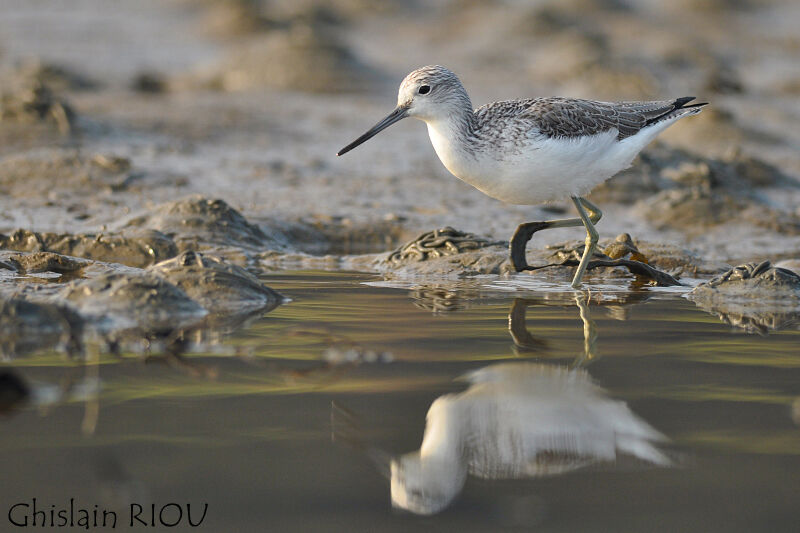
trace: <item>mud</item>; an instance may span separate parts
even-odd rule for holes
[[[723,321],[746,330],[760,333],[795,326],[800,322],[800,275],[790,270],[772,266],[769,260],[758,263],[749,263],[738,266],[696,287],[687,297],[693,301],[701,308],[720,317]]]
[[[50,272],[62,274],[78,272],[86,266],[88,262],[84,262],[65,256],[50,252],[43,251],[27,254],[11,254],[4,257],[4,263],[11,265],[16,271],[22,274],[31,273]]]
[[[702,257],[695,252],[686,248],[665,243],[658,243],[640,240],[635,240],[637,248],[647,259],[648,263],[677,277],[684,277],[701,278],[721,273],[730,268],[729,264],[725,262],[706,259]]]
[[[789,207],[780,209],[764,191],[781,188],[796,189],[798,185],[773,165],[735,151],[724,158],[709,158],[690,153],[681,149],[671,149],[662,144],[658,144],[641,154],[634,169],[629,169],[593,191],[592,198],[599,201],[634,202],[637,214],[661,229],[678,228],[689,234],[702,232],[712,227],[733,223],[745,223],[787,235],[800,235],[800,216]]]
[[[69,103],[58,97],[49,87],[40,83],[34,82],[18,88],[0,93],[0,124],[6,123],[27,125],[41,123],[51,125],[64,135],[70,134],[74,129],[76,121],[76,115]]]
[[[186,294],[213,314],[248,314],[258,311],[267,311],[281,303],[284,299],[281,295],[266,286],[253,275],[237,265],[225,264],[218,258],[191,251],[185,251],[175,258],[156,264],[147,271],[163,278],[183,290]]]
[[[252,0],[224,0],[220,1],[205,2],[207,5],[200,16],[197,24],[201,32],[215,38],[228,38],[245,36],[264,31],[275,27],[276,21],[271,20],[263,11],[260,2]]]
[[[258,226],[251,223],[236,210],[232,208],[223,200],[196,196],[186,199],[157,206],[145,214],[133,218],[127,222],[127,227],[159,231],[173,239],[179,251],[211,249],[235,249],[247,251],[261,251],[265,249],[280,249],[286,246],[287,236],[280,234],[268,235]]]
[[[165,334],[198,324],[209,312],[187,296],[185,292],[157,276],[147,274],[135,275],[113,273],[99,276],[93,279],[71,282],[60,291],[59,297],[67,302],[82,315],[92,320],[96,328],[103,332],[113,332],[133,330],[145,333]]]
[[[177,78],[173,83],[177,86],[201,87],[229,91],[245,91],[264,87],[318,93],[331,93],[365,91],[375,87],[381,77],[374,68],[370,66],[345,46],[340,38],[325,25],[315,22],[298,21],[283,29],[277,29],[265,35],[255,37],[235,46],[220,64],[208,67],[191,76]]]
[[[98,154],[86,157],[76,150],[43,150],[32,153],[17,154],[0,159],[0,190],[7,196],[20,199],[41,198],[44,191],[50,196],[51,201],[61,199],[66,196],[74,197],[82,195],[94,196],[99,192],[115,192],[127,189],[135,181],[143,177],[141,173],[132,169],[131,161],[126,158],[105,154]],[[67,194],[59,194],[60,190]]]
[[[508,246],[506,242],[490,240],[449,227],[446,227],[424,233],[392,252],[378,263],[378,268],[388,276],[402,275],[430,275],[462,277],[479,274],[499,274],[508,258]]]
[[[57,63],[47,62],[35,58],[23,60],[0,73],[0,82],[7,86],[45,86],[50,90],[56,93],[62,93],[66,91],[82,91],[97,90],[102,88],[102,83],[86,74]]]
[[[181,351],[190,340],[202,344],[217,344],[232,330],[242,326],[252,317],[259,317],[284,302],[284,298],[244,269],[196,252],[185,252],[173,259],[159,263],[146,270],[46,252],[6,252],[0,252],[0,282],[0,301],[8,304],[0,321],[0,342],[6,355],[13,356],[48,349],[58,349],[73,354],[82,353],[84,343],[98,341],[107,349],[153,347],[152,342],[160,342],[162,348]],[[37,337],[33,331],[42,328],[42,334]]]
[[[175,256],[178,252],[177,246],[169,237],[155,230],[130,230],[117,233],[62,235],[51,233],[38,233],[25,230],[18,230],[8,236],[0,234],[0,248],[28,252],[54,252],[59,254],[127,265],[142,268]]]
[[[708,157],[679,148],[672,147],[662,142],[657,141],[640,154],[633,166],[593,190],[592,197],[604,202],[633,202],[645,195],[676,189],[689,188],[734,192],[738,191],[743,195],[755,195],[758,188],[773,187],[797,187],[797,182],[790,178],[774,165],[733,149],[723,157]]]
[[[55,349],[71,355],[79,355],[83,353],[83,321],[79,315],[66,306],[43,303],[37,303],[15,298],[0,300],[0,354],[4,358],[14,358],[45,349]]]

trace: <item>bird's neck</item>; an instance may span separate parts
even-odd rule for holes
[[[432,128],[441,134],[447,134],[454,139],[466,139],[473,135],[476,129],[477,121],[471,102],[465,92],[452,102],[448,106],[435,116],[424,119],[430,129]]]
[[[468,99],[465,105],[454,109],[451,113],[443,114],[434,118],[426,120],[429,136],[433,146],[439,158],[447,169],[454,175],[463,179],[466,172],[465,163],[473,156],[470,148],[476,139],[477,121]]]
[[[461,458],[463,446],[464,426],[466,422],[463,417],[458,400],[454,401],[447,397],[441,397],[434,402],[428,412],[425,431],[420,451],[421,456],[425,458],[434,458],[446,462],[458,462]]]

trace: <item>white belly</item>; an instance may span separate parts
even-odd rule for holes
[[[510,204],[532,205],[586,194],[593,188],[629,166],[636,155],[655,135],[647,135],[648,139],[637,135],[621,141],[617,141],[617,130],[611,130],[600,134],[574,139],[556,139],[530,138],[522,146],[509,143],[475,153],[466,152],[463,147],[450,142],[451,136],[444,134],[429,123],[428,130],[433,146],[443,164],[453,175],[475,187],[489,196]]]

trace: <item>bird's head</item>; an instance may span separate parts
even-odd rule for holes
[[[417,118],[426,121],[450,115],[456,110],[462,108],[465,103],[469,104],[469,99],[460,80],[453,72],[442,66],[435,65],[419,68],[408,74],[401,84],[398,93],[398,108],[406,108],[406,116]]]
[[[465,464],[455,459],[445,459],[438,457],[422,457],[419,452],[413,452],[401,456],[391,461],[391,496],[393,506],[407,510],[419,515],[430,515],[440,512],[449,505],[465,484],[467,470]]]
[[[427,122],[452,116],[465,109],[471,110],[471,104],[465,89],[456,75],[445,67],[435,65],[420,68],[413,71],[405,77],[399,88],[397,106],[394,111],[364,134],[338,152],[340,156],[356,147],[391,125],[407,117],[413,117]]]

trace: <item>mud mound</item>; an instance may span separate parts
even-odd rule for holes
[[[726,322],[752,332],[765,333],[769,330],[783,329],[800,322],[800,275],[790,270],[772,266],[769,260],[758,263],[749,263],[740,265],[696,287],[687,297],[699,307],[712,314],[716,314]]]
[[[209,36],[227,38],[253,34],[275,27],[276,23],[264,11],[264,6],[257,0],[217,0],[212,2],[208,1],[204,2],[206,6],[201,16],[199,24],[201,31]]]
[[[247,219],[221,199],[210,199],[199,196],[194,196],[185,199],[156,206],[148,213],[130,220],[126,226],[158,230],[173,239],[180,251],[216,249],[230,250],[234,248],[246,251],[261,251],[265,249],[280,249],[286,247],[287,236],[275,230],[269,236],[258,226],[247,221]]]
[[[507,243],[497,241],[493,242],[470,233],[461,232],[449,226],[444,228],[423,233],[390,254],[386,261],[396,264],[401,264],[405,262],[419,262],[441,257],[450,256],[494,246],[505,246]]]
[[[758,159],[735,152],[723,158],[710,158],[661,144],[657,144],[641,154],[635,165],[595,189],[590,197],[601,202],[636,203],[634,211],[659,228],[678,228],[690,233],[731,222],[744,221],[756,226],[791,235],[800,235],[800,217],[790,211],[782,210],[769,203],[759,191],[768,188],[784,187],[797,189],[797,185],[776,167]]]
[[[82,350],[83,321],[76,313],[63,306],[51,304],[30,302],[20,299],[14,298],[0,301],[0,354],[6,357],[16,357],[44,349],[58,349],[72,355],[80,354]]]
[[[143,333],[167,333],[198,324],[208,313],[202,306],[188,297],[185,292],[160,277],[150,274],[133,275],[118,273],[111,273],[87,280],[76,281],[69,284],[60,291],[59,295],[82,315],[89,319],[99,331],[112,332],[131,330]]]
[[[76,272],[85,267],[87,263],[68,257],[54,253],[48,252],[36,252],[28,254],[12,254],[5,257],[5,262],[14,266],[19,273],[29,273],[50,272],[62,274]]]
[[[318,25],[296,23],[287,29],[274,31],[237,45],[222,63],[188,81],[176,80],[177,88],[184,84],[205,86],[228,91],[249,90],[267,87],[317,93],[330,93],[369,90],[380,77],[376,70],[358,58],[332,32]]]
[[[790,270],[772,266],[770,261],[764,261],[760,263],[748,263],[740,265],[713,279],[699,286],[693,291],[693,295],[706,294],[711,294],[707,291],[715,290],[733,295],[751,299],[755,296],[751,291],[755,289],[774,291],[778,294],[790,298],[800,298],[800,276]]]
[[[501,272],[502,265],[507,261],[508,247],[506,242],[488,240],[470,233],[462,232],[451,227],[445,227],[435,230],[426,232],[392,252],[378,264],[378,268],[388,276],[424,275],[465,276],[480,274],[496,274]]]
[[[0,248],[25,252],[52,252],[65,255],[84,258],[142,268],[175,256],[178,252],[177,246],[169,237],[155,230],[145,230],[134,229],[116,233],[78,234],[77,235],[33,232],[26,230],[19,230],[8,236],[0,234]]]
[[[73,91],[82,91],[95,90],[101,88],[100,83],[87,75],[65,66],[44,61],[40,59],[22,61],[11,70],[0,74],[0,82],[9,85],[45,86],[54,92]]]
[[[35,152],[0,158],[0,193],[17,198],[36,198],[42,196],[43,191],[66,191],[72,195],[87,194],[93,195],[105,191],[118,191],[127,189],[132,182],[142,177],[142,173],[133,169],[129,159],[101,153],[86,157],[74,151],[56,150],[43,150]]]
[[[218,258],[191,251],[187,251],[174,258],[157,264],[147,270],[153,274],[163,278],[178,287],[213,314],[220,313],[246,314],[259,310],[266,310],[274,307],[284,300],[282,296],[262,283],[254,276],[239,266],[224,263]]]
[[[371,265],[363,260],[366,256],[358,257],[349,264],[360,269],[373,268],[392,278],[399,278],[429,275],[461,278],[481,274],[512,274],[514,270],[509,260],[508,242],[502,241],[492,241],[447,227],[423,234],[387,255],[381,255]],[[590,269],[602,267],[624,267],[628,269],[602,268],[603,276],[626,277],[633,273],[642,279],[666,286],[679,284],[674,278],[684,275],[716,274],[729,266],[724,264],[708,262],[688,250],[671,245],[651,243],[634,239],[629,234],[621,234],[615,240],[605,239],[599,243],[599,251],[591,264]],[[585,245],[582,241],[570,241],[541,248],[531,245],[527,247],[526,257],[531,270],[542,276],[558,267],[578,265]]]
[[[134,350],[181,351],[191,342],[216,344],[228,333],[281,304],[285,299],[244,269],[195,252],[186,252],[174,259],[162,262],[146,270],[65,256],[50,252],[5,252],[0,256],[0,354],[17,355],[55,347],[77,353],[85,339],[99,340],[104,349],[116,351],[123,347]]]
[[[59,97],[48,87],[41,83],[35,82],[17,88],[4,90],[0,95],[0,125],[7,123],[13,123],[26,125],[43,123],[52,124],[63,134],[68,134],[72,132],[75,126],[76,116],[70,105],[63,99]]]

